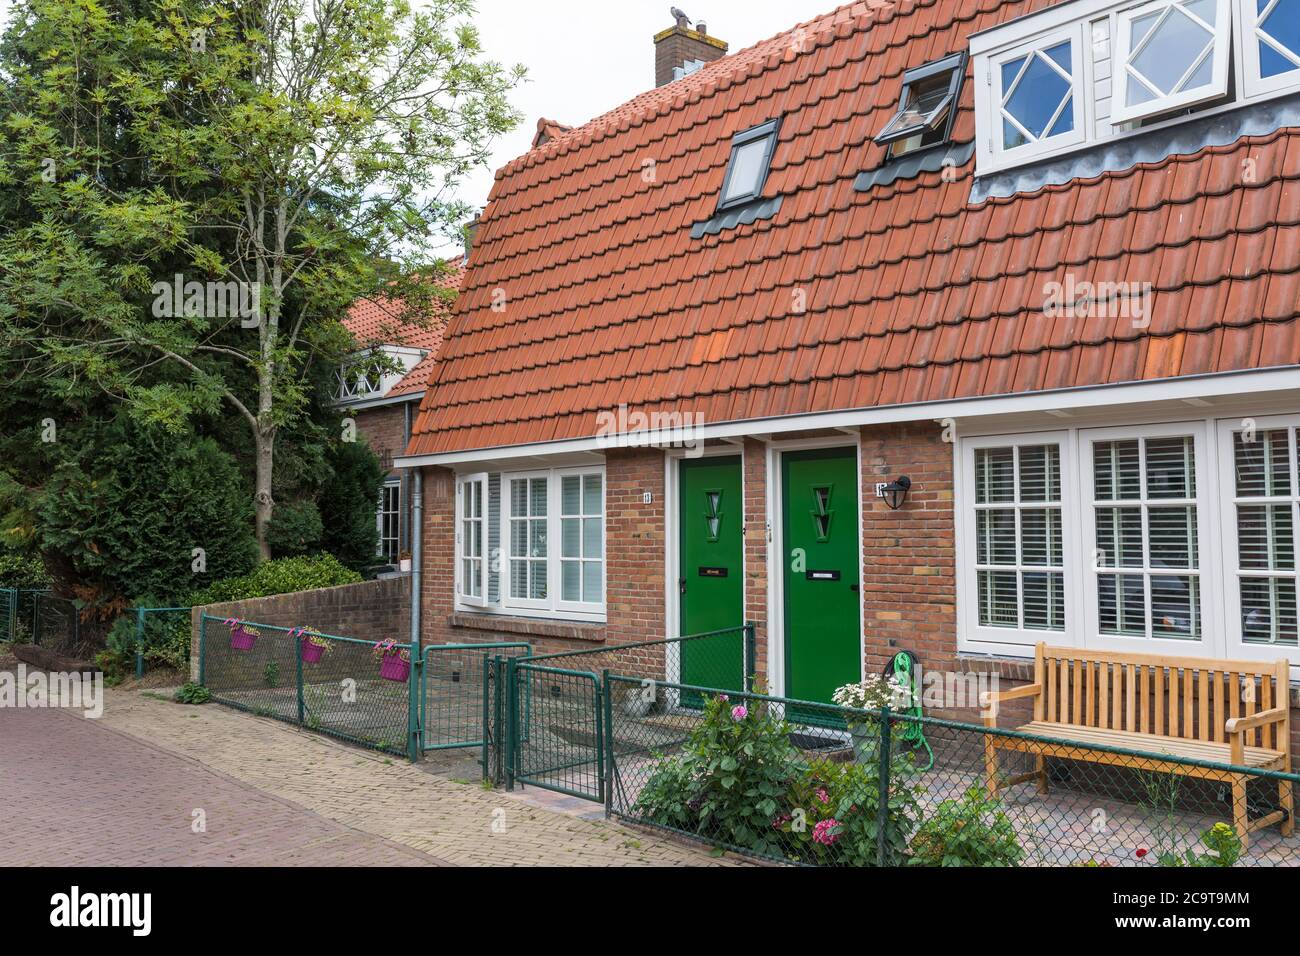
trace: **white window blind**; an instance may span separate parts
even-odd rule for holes
[[[1241,639],[1247,645],[1278,645],[1297,648],[1297,576],[1295,530],[1300,511],[1300,452],[1297,448],[1297,428],[1290,427],[1259,430],[1248,428],[1233,432],[1234,495],[1237,559],[1235,573],[1239,600]]]

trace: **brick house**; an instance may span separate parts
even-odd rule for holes
[[[816,700],[906,648],[929,668],[1023,679],[1036,642],[1225,658],[1290,659],[1300,679],[1294,530],[1300,508],[1300,4],[1231,0],[863,0],[731,56],[702,41],[653,90],[586,124],[549,138],[498,172],[443,351],[400,466],[421,472],[424,492],[422,632],[426,641],[535,638],[544,648],[670,637],[746,620],[758,624],[760,667],[774,693]]]
[[[383,299],[363,299],[353,305],[343,323],[359,349],[338,373],[337,402],[354,421],[358,438],[367,442],[387,471],[375,519],[379,530],[378,563],[397,566],[402,555],[411,551],[410,477],[393,465],[408,443],[430,373],[439,358],[450,310],[440,310],[424,323],[409,322],[399,304]],[[449,288],[459,288],[465,273],[465,257],[458,256],[448,262],[449,269],[440,281]],[[377,351],[390,358],[394,367],[382,370],[365,368],[364,359]]]

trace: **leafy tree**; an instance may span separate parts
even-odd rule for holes
[[[250,506],[242,477],[232,459],[210,439],[134,423],[124,416],[81,441],[59,445],[60,460],[46,484],[34,499],[36,543],[44,553],[57,554],[66,565],[62,579],[79,582],[79,596],[90,602],[149,594],[166,601],[181,600],[187,592],[220,579],[245,573],[255,564],[257,551],[249,519]]]
[[[519,122],[505,96],[524,74],[485,60],[467,0],[428,0],[417,12],[404,0],[257,0],[235,4],[208,0],[27,0],[18,4],[0,50],[0,69],[9,89],[0,106],[0,353],[39,382],[37,412],[57,400],[60,411],[107,396],[125,403],[138,419],[180,430],[194,417],[233,407],[247,428],[258,553],[270,557],[277,439],[310,411],[310,389],[303,371],[315,359],[334,364],[352,347],[338,320],[352,300],[383,288],[405,301],[417,321],[432,296],[443,296],[436,284],[412,280],[431,262],[435,239],[469,214],[445,195],[471,168],[485,162],[493,139]]]
[[[315,502],[307,500],[282,504],[277,508],[268,528],[268,538],[275,557],[288,557],[314,553],[319,549],[324,530],[321,515]]]
[[[368,446],[360,442],[339,442],[329,450],[329,462],[332,468],[333,479],[320,491],[319,506],[324,526],[323,547],[350,568],[361,571],[375,564],[378,541],[376,507],[384,477],[384,471],[378,458]]]

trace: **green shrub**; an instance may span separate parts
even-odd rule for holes
[[[691,731],[679,756],[657,755],[657,766],[636,800],[634,817],[764,856],[830,865],[874,865],[878,859],[879,765],[809,762],[791,741],[789,724],[773,716],[765,703],[753,701],[735,706],[724,694],[706,701],[702,721]],[[917,814],[911,757],[896,756],[891,765],[886,864],[901,863]]]
[[[274,560],[263,563],[249,574],[221,581],[192,595],[189,603],[195,606],[236,601],[356,583],[364,580],[360,574],[345,567],[331,555],[321,554]]]
[[[1000,801],[990,798],[982,787],[975,786],[968,789],[961,799],[943,801],[932,816],[922,823],[911,845],[912,864],[936,867],[1007,867],[1019,865],[1025,855],[1013,825],[1002,809]]]
[[[1201,841],[1208,853],[1198,853],[1190,849],[1186,850],[1181,856],[1173,852],[1160,853],[1157,857],[1157,864],[1164,867],[1193,867],[1206,868],[1234,866],[1241,856],[1243,851],[1241,840],[1234,827],[1226,823],[1219,822],[1202,834]]]
[[[148,668],[164,667],[183,671],[188,665],[191,640],[191,620],[188,612],[151,612],[145,615],[143,633],[143,657]],[[107,647],[111,652],[134,661],[137,638],[137,614],[129,610],[115,621],[106,638]],[[133,601],[133,607],[156,607],[159,602],[150,596]]]
[[[201,705],[207,703],[211,698],[210,691],[204,686],[192,681],[186,683],[176,691],[174,697],[177,702],[189,705]]]
[[[333,474],[320,490],[318,505],[324,528],[322,544],[324,550],[336,556],[347,567],[361,571],[375,564],[378,539],[376,508],[384,478],[383,466],[368,446],[360,442],[341,442],[331,447],[328,458]]]
[[[14,551],[0,545],[0,588],[37,588],[49,586],[51,579],[43,564],[38,558]]]
[[[314,501],[299,501],[276,505],[267,530],[268,542],[275,557],[291,557],[315,553],[319,550],[324,531],[321,515]]]

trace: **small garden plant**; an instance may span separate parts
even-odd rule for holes
[[[975,786],[968,789],[961,799],[942,801],[935,813],[921,824],[911,845],[912,865],[939,867],[1009,867],[1018,865],[1026,857],[1013,824],[1003,811],[1000,801],[990,798],[982,787]]]
[[[200,705],[208,703],[212,697],[208,688],[196,682],[191,681],[186,683],[175,692],[174,698],[177,702],[188,705]]]

